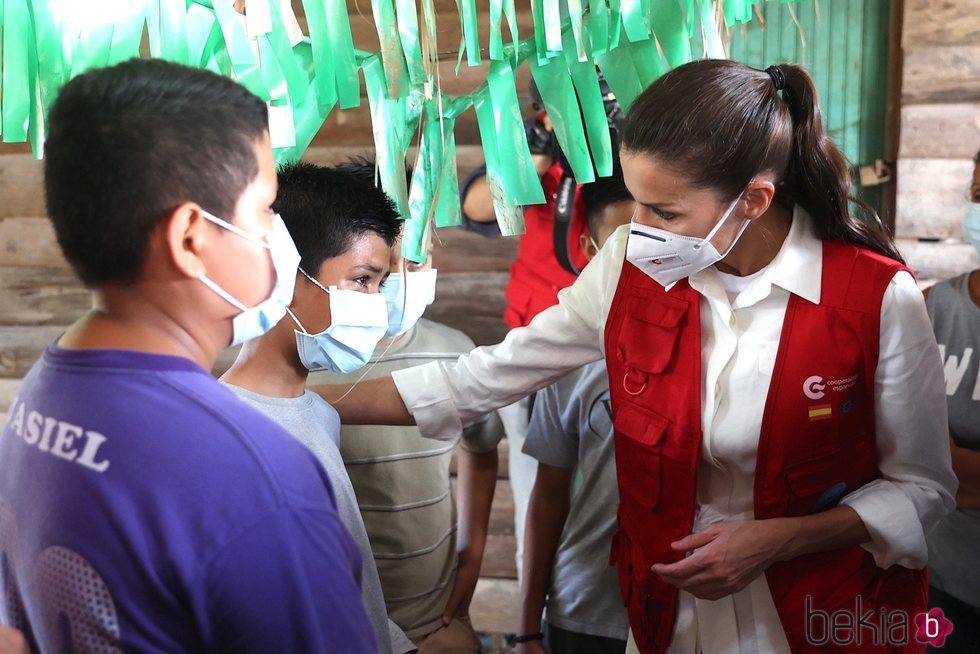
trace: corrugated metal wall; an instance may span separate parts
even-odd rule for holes
[[[797,63],[805,66],[814,78],[819,92],[825,127],[853,165],[864,165],[884,157],[886,98],[888,75],[889,3],[885,0],[811,0],[801,3],[766,2],[757,5],[764,19],[765,28],[757,21],[733,29],[729,56],[761,69],[776,63]],[[859,188],[860,197],[880,209],[881,187]]]

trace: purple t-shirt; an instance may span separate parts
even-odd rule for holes
[[[361,564],[356,546],[338,519],[327,476],[308,450],[274,423],[245,404],[193,362],[181,358],[116,350],[65,350],[51,344],[23,382],[0,434],[0,621],[26,631],[36,650],[47,652],[336,652],[346,654],[377,651],[359,590]]]

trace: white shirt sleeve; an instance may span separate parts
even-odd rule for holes
[[[500,407],[508,405],[553,382],[572,370],[602,358],[605,323],[622,269],[628,234],[628,225],[623,225],[609,238],[597,257],[587,266],[574,284],[558,293],[559,303],[537,315],[528,326],[510,331],[502,344],[477,348],[454,363],[436,362],[395,372],[393,380],[402,398],[424,436],[444,440],[455,438],[461,433],[462,425]]]
[[[849,494],[841,501],[858,513],[873,538],[863,547],[873,555],[878,566],[884,568],[897,564],[914,569],[923,568],[927,562],[926,535],[945,514],[954,509],[957,481],[951,466],[944,378],[941,359],[922,295],[910,274],[901,271],[894,277],[884,295],[881,312],[879,361],[875,377],[875,404],[878,462],[881,477]]]

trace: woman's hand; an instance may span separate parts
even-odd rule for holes
[[[654,564],[651,570],[667,582],[702,599],[716,600],[741,590],[758,577],[773,563],[784,558],[787,545],[797,534],[799,520],[787,518],[716,523],[703,531],[686,537],[671,544],[674,551],[693,551],[688,557],[671,564]]]

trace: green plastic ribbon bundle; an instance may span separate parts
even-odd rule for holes
[[[275,158],[280,163],[300,159],[332,110],[360,106],[360,71],[364,74],[380,181],[407,222],[402,246],[407,259],[424,260],[433,228],[461,224],[454,129],[459,116],[472,108],[476,114],[496,216],[505,235],[523,232],[523,206],[544,202],[544,195],[530,155],[518,99],[514,70],[527,59],[562,149],[577,180],[584,183],[612,173],[613,154],[595,67],[601,70],[621,105],[627,109],[644,88],[668,69],[693,59],[692,41],[701,44],[706,57],[725,57],[717,18],[723,14],[726,27],[751,20],[757,0],[530,0],[533,34],[520,41],[515,0],[490,0],[487,44],[490,63],[486,82],[467,95],[451,99],[442,93],[438,62],[435,4],[427,0],[370,0],[381,51],[370,53],[355,50],[346,0],[302,0],[309,36],[303,34],[289,0],[244,0],[244,6],[231,0],[0,0],[0,72],[0,131],[5,142],[30,141],[36,157],[43,151],[45,117],[62,84],[86,70],[140,56],[145,31],[149,55],[231,76],[268,103]],[[456,0],[461,28],[458,65],[480,65],[483,60],[475,0]],[[406,180],[406,156],[417,135],[418,153],[410,185]],[[503,20],[508,22],[510,42],[503,40]]]

